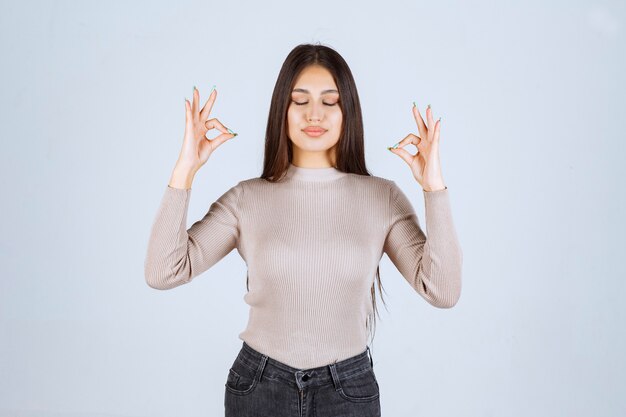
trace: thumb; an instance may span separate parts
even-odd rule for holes
[[[409,153],[409,152],[402,148],[398,148],[388,147],[389,150],[400,157],[410,166],[412,162],[414,156]]]
[[[235,133],[223,133],[210,140],[212,143],[214,149],[215,149],[225,142],[237,136],[239,134]]]

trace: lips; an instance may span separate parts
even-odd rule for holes
[[[302,130],[306,131],[304,132],[316,133],[320,133],[325,131],[326,130],[318,127],[309,127]]]
[[[326,130],[318,127],[308,127],[304,129],[303,130],[303,131],[307,136],[315,138],[320,137],[325,134]]]

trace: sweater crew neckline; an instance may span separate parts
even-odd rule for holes
[[[300,167],[290,163],[286,174],[290,179],[314,182],[322,182],[335,180],[343,177],[348,174],[334,167],[311,168],[305,167]]]

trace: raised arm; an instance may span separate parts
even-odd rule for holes
[[[225,127],[217,118],[207,120],[217,95],[217,90],[213,88],[205,105],[200,109],[199,91],[194,86],[192,104],[185,98],[185,129],[182,148],[169,183],[166,188],[151,231],[144,265],[145,279],[149,286],[158,289],[169,289],[188,282],[196,276],[208,269],[237,246],[239,234],[238,229],[238,203],[242,187],[241,182],[230,189],[211,205],[207,214],[187,230],[186,222],[192,182],[196,172],[205,164],[215,149],[238,134]],[[207,132],[214,128],[223,133],[212,139],[206,137]]]
[[[394,181],[390,181],[390,223],[384,246],[384,251],[402,275],[415,290],[432,305],[441,308],[451,308],[457,303],[461,292],[462,252],[453,222],[447,188],[435,191],[424,191],[427,237],[420,227],[418,219],[413,207],[407,197]]]
[[[222,195],[213,203],[203,218],[197,221],[187,230],[186,223],[191,189],[180,189],[167,186],[152,227],[144,266],[146,282],[150,287],[161,290],[170,289],[189,282],[196,276],[207,270],[237,247],[239,235],[238,204],[242,190],[241,181]]]

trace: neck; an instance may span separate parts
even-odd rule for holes
[[[332,181],[343,177],[348,174],[341,171],[334,167],[310,168],[300,167],[290,163],[286,176],[291,179],[296,180],[314,182]]]

